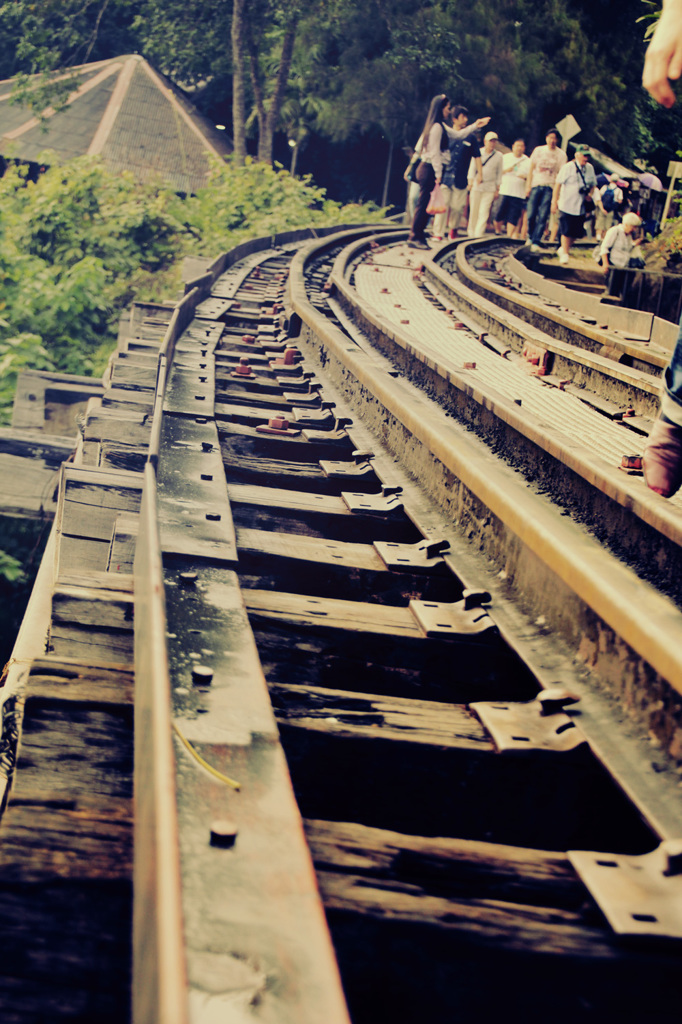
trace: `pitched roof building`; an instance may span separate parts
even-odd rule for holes
[[[159,175],[179,192],[193,192],[207,182],[208,154],[223,156],[229,152],[229,141],[187,101],[177,89],[138,55],[129,55],[68,69],[63,75],[75,77],[76,84],[62,110],[46,109],[39,120],[27,105],[15,105],[11,100],[13,80],[0,81],[0,154],[5,157],[34,162],[48,149],[65,161],[86,154],[99,154],[111,171],[118,172],[129,170],[142,182]]]

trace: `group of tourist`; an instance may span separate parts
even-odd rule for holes
[[[526,158],[522,139],[515,140],[510,154],[503,157],[495,148],[497,134],[491,131],[485,135],[482,152],[473,134],[489,124],[490,118],[479,118],[469,127],[467,108],[452,105],[444,94],[434,98],[412,165],[419,190],[408,245],[428,249],[425,232],[431,193],[438,183],[445,200],[433,226],[436,239],[444,237],[448,227],[455,234],[470,193],[469,234],[484,234],[494,197],[503,196],[498,210],[493,215],[498,229],[506,222],[508,234],[519,232],[520,213],[526,200],[527,233],[531,250],[540,246],[549,217],[558,214],[558,230],[561,234],[559,260],[566,264],[573,241],[583,235],[587,199],[596,206],[595,230],[599,239],[602,268],[606,274],[610,269],[628,266],[636,240],[632,236],[642,222],[634,212],[627,212],[617,224],[610,215],[623,202],[622,191],[613,175],[600,189],[586,147],[578,146],[571,161],[559,147],[557,130],[549,129],[545,141]],[[682,487],[682,323],[671,361],[665,372],[665,387],[660,410],[646,444],[643,457],[644,478],[648,488],[668,499]],[[659,104],[670,108],[676,101],[670,81],[682,78],[682,0],[663,0],[663,9],[646,54],[642,83]]]
[[[472,237],[484,234],[492,212],[495,231],[513,238],[527,238],[531,252],[538,253],[549,221],[550,243],[560,234],[558,261],[566,265],[573,242],[585,236],[585,220],[594,207],[596,238],[603,241],[600,257],[605,275],[613,266],[628,266],[622,260],[636,242],[631,233],[642,221],[630,212],[614,226],[615,215],[624,205],[623,193],[614,174],[600,189],[585,146],[578,146],[571,161],[559,144],[559,133],[553,127],[547,132],[544,145],[537,146],[528,158],[524,140],[518,137],[504,156],[496,147],[498,136],[493,130],[485,133],[482,150],[474,133],[488,125],[490,117],[480,118],[469,126],[467,108],[452,104],[444,93],[432,100],[427,119],[406,175],[418,188],[408,245],[413,248],[428,248],[425,234],[433,192],[437,185],[439,210],[434,217],[432,240],[455,237],[468,199],[468,232]]]

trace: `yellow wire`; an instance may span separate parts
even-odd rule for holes
[[[181,731],[177,724],[173,721],[173,728],[184,745],[191,755],[198,761],[201,766],[218,779],[238,792],[241,787],[240,783],[219,771],[210,765],[198,752],[186,738]]]

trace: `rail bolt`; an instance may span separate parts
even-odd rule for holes
[[[235,824],[227,820],[216,820],[211,824],[210,833],[210,845],[226,848],[234,846],[238,834],[238,830]]]
[[[213,680],[214,673],[212,669],[206,666],[198,665],[192,665],[192,680],[195,685],[209,685]]]

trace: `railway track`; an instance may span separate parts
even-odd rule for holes
[[[0,915],[6,946],[0,978],[3,1021],[72,1020],[369,1022],[388,1015],[406,1023],[431,1015],[471,1022],[510,1010],[529,1019],[640,1021],[678,1006],[680,994],[680,723],[679,502],[664,503],[618,466],[623,453],[637,454],[653,411],[668,339],[662,326],[644,342],[544,294],[508,245],[488,240],[443,247],[423,264],[404,246],[405,231],[366,227],[252,242],[218,259],[175,306],[134,306],[99,394],[87,406],[74,461],[63,465],[53,534],[5,682],[3,765],[10,786],[0,834]]]

